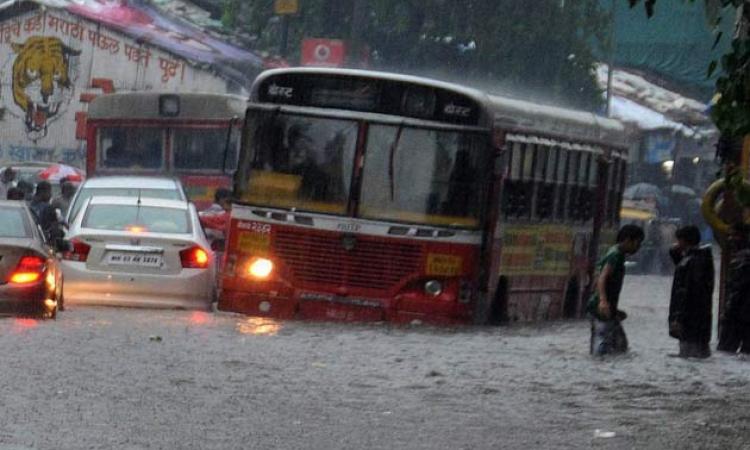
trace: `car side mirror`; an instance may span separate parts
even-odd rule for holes
[[[58,252],[66,252],[71,250],[71,246],[70,241],[67,240],[63,238],[56,238],[54,244],[55,250]]]

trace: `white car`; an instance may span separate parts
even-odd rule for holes
[[[66,305],[85,304],[210,310],[215,294],[215,257],[201,227],[195,205],[184,201],[131,197],[92,197],[85,202],[68,231],[68,250],[62,254],[62,264],[65,281],[64,293]]]
[[[88,179],[81,184],[71,202],[65,217],[66,223],[71,223],[82,206],[88,199],[94,196],[119,196],[169,199],[187,201],[187,197],[180,181],[174,178],[162,177],[132,176],[105,176]]]

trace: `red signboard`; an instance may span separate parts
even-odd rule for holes
[[[340,40],[324,39],[305,39],[302,44],[301,65],[305,66],[324,67],[341,67],[345,64],[346,51],[346,47],[344,42]]]

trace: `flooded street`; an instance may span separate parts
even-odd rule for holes
[[[711,256],[702,242],[724,263],[737,323],[750,323],[749,301],[750,257],[750,79],[750,0],[407,1],[394,0],[0,0],[0,446],[0,450],[179,450],[270,449],[359,450],[750,449],[750,357],[715,353],[702,360],[678,359],[679,342],[669,336],[667,320],[672,277],[644,275],[677,272],[672,332],[688,340],[684,354],[705,354]],[[590,356],[590,320],[559,320],[577,315],[579,293],[596,285],[602,310],[623,309],[630,352],[605,359]],[[620,328],[601,324],[597,338],[612,330],[604,345],[623,350]],[[508,316],[513,322],[502,326],[427,326],[496,321]],[[711,350],[718,343],[715,312]],[[4,316],[8,312],[53,320]]]
[[[738,449],[750,446],[750,362],[718,354],[705,361],[687,361],[667,356],[677,351],[677,342],[667,336],[666,319],[670,278],[627,276],[622,308],[630,314],[625,324],[632,350],[624,357],[602,362],[588,356],[588,324],[584,321],[528,326],[449,330],[422,327],[396,328],[385,325],[350,325],[268,321],[227,314],[191,312],[69,308],[57,322],[0,319],[2,394],[0,449],[160,449],[334,448],[475,449],[645,448]]]

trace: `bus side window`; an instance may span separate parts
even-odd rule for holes
[[[595,212],[595,206],[598,193],[598,185],[600,158],[595,154],[590,154],[589,157],[588,178],[587,183],[587,194],[585,200],[586,220],[593,220]],[[606,215],[602,218],[606,220]]]
[[[515,210],[519,193],[518,190],[518,180],[520,179],[522,164],[522,154],[520,144],[516,142],[507,142],[509,153],[509,168],[508,175],[504,182],[504,187],[502,197],[502,210],[505,218],[515,215]]]
[[[569,151],[561,147],[559,149],[559,155],[557,167],[557,174],[556,179],[558,191],[557,190],[556,213],[556,217],[558,221],[563,222],[565,221],[566,213],[566,205],[568,193],[567,178],[566,178],[568,171]]]
[[[571,151],[569,157],[567,181],[568,185],[568,193],[567,197],[568,207],[567,216],[570,221],[578,221],[580,216],[579,209],[579,195],[580,189],[577,182],[578,180],[578,172],[580,167],[581,153],[577,151]]]
[[[585,222],[591,219],[592,215],[592,210],[593,200],[591,196],[591,192],[588,187],[589,173],[593,169],[591,154],[589,153],[582,153],[578,174],[579,175],[578,180],[579,189],[578,194],[578,221]]]
[[[533,206],[534,198],[534,189],[535,179],[534,174],[536,169],[535,165],[536,163],[537,145],[527,143],[522,145],[524,146],[523,155],[524,162],[523,162],[521,187],[522,197],[516,215],[519,218],[530,218]]]
[[[608,194],[608,202],[607,219],[610,226],[614,226],[617,220],[619,200],[620,183],[621,169],[622,161],[616,158],[615,157],[609,167],[610,176]]]
[[[556,171],[555,165],[556,161],[557,147],[541,146],[538,149],[538,164],[542,166],[542,170],[538,171],[535,214],[538,219],[543,220],[548,220],[553,216],[554,208],[554,202],[555,186],[553,182]]]
[[[527,190],[526,181],[531,177],[525,174],[530,174],[532,169],[532,161],[528,156],[533,154],[532,148],[526,144],[515,142],[509,142],[510,152],[510,165],[509,177],[505,180],[502,204],[503,211],[506,218],[515,218],[527,215],[530,208],[531,200],[531,191]]]

